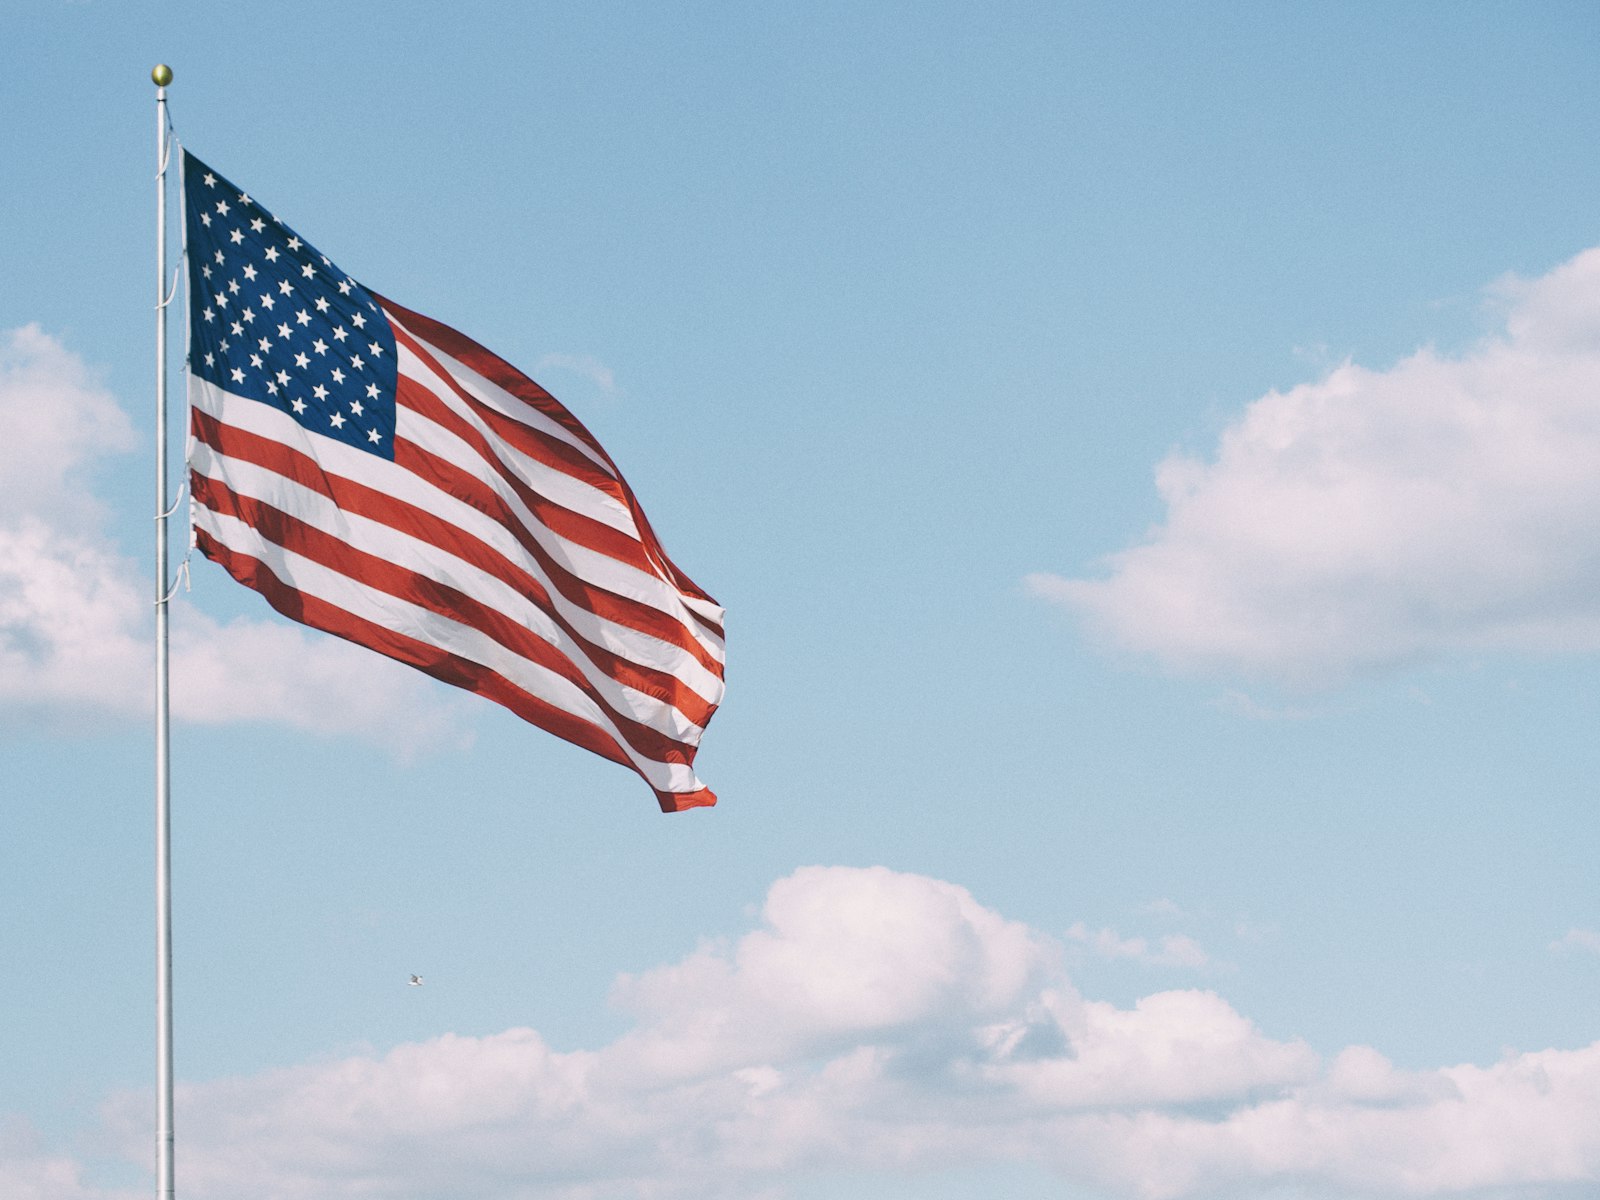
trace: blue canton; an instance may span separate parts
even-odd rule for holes
[[[191,373],[233,394],[265,403],[285,413],[308,430],[393,461],[397,370],[394,335],[372,295],[237,187],[187,152],[183,153],[191,332],[188,363]]]

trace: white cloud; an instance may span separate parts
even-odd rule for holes
[[[105,458],[131,448],[128,419],[80,359],[35,324],[0,336],[0,426],[16,433],[0,444],[0,717],[36,726],[72,729],[145,716],[153,705],[153,586],[146,571],[120,553],[104,533],[105,514],[89,483]],[[277,722],[326,735],[360,735],[402,753],[466,739],[463,703],[413,671],[349,644],[281,622],[241,619],[221,624],[188,604],[173,604],[171,656],[174,717],[199,723],[251,720]]]
[[[765,927],[747,934],[733,949],[708,945],[681,963],[619,981],[614,1001],[642,1022],[615,1050],[633,1069],[647,1062],[666,1075],[694,1074],[731,1063],[802,1057],[833,1046],[885,1039],[944,1025],[964,1026],[1006,1012],[1053,961],[1047,941],[979,906],[962,887],[878,868],[856,871],[806,867],[773,886],[764,907]]]
[[[1211,991],[1161,991],[1125,1008],[1080,997],[1060,972],[1058,945],[982,906],[957,885],[882,869],[806,868],[773,885],[759,925],[731,944],[707,944],[678,963],[618,982],[617,999],[633,1017],[633,1029],[599,1050],[556,1052],[528,1028],[479,1038],[450,1035],[367,1054],[179,1088],[184,1192],[196,1200],[259,1196],[307,1200],[334,1192],[393,1200],[517,1200],[775,1196],[814,1172],[923,1172],[1013,1163],[1042,1165],[1068,1182],[1139,1200],[1209,1196],[1425,1197],[1564,1184],[1600,1185],[1600,1048],[1511,1054],[1497,1064],[1402,1072],[1369,1047],[1352,1046],[1326,1062],[1302,1042],[1273,1039]],[[147,1096],[113,1102],[106,1120],[140,1162],[149,1144]],[[87,1190],[45,1193],[44,1200],[99,1200]]]
[[[84,1166],[71,1157],[48,1150],[35,1129],[18,1119],[0,1117],[0,1180],[4,1181],[5,1200],[133,1200],[135,1195],[147,1195],[149,1190],[105,1189],[86,1182]]]
[[[93,371],[36,323],[0,333],[0,428],[6,430],[0,479],[0,514],[46,514],[63,524],[97,517],[101,508],[88,487],[86,466],[105,455],[129,451],[135,443],[131,423]]]
[[[1209,460],[1176,453],[1158,466],[1155,478],[1167,515],[1144,542],[1109,556],[1101,579],[1031,575],[1030,589],[1077,612],[1109,643],[1183,669],[1225,671],[1299,685],[1323,684],[1454,653],[1502,649],[1542,653],[1600,650],[1600,251],[1590,249],[1537,280],[1503,282],[1493,292],[1504,308],[1504,330],[1456,358],[1423,349],[1386,371],[1345,364],[1313,383],[1260,397],[1225,431]]]

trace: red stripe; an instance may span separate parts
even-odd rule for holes
[[[584,425],[541,386],[482,345],[451,328],[378,296],[380,303],[426,341],[540,412],[576,437],[610,468],[640,531],[653,556],[664,566],[670,579],[682,590],[713,603],[717,603],[674,565],[666,554],[631,490],[614,462]],[[697,621],[721,635],[720,626],[696,614]],[[396,336],[400,337],[403,331],[396,327]]]
[[[496,424],[495,433],[524,454],[549,467],[572,477],[610,496],[621,504],[627,503],[624,491],[611,471],[570,443],[484,404],[463,386],[435,355],[433,348],[420,341],[403,327],[391,324],[397,342],[409,348],[476,417]],[[456,430],[469,428],[458,413],[447,409]],[[419,378],[412,381],[431,392],[427,382]]]
[[[612,761],[637,770],[615,740],[598,727],[525,692],[485,668],[426,643],[373,623],[284,584],[263,561],[231,550],[202,529],[196,529],[196,544],[203,554],[225,568],[237,581],[262,594],[273,608],[290,619],[340,637],[417,668],[442,681],[494,700],[535,725]]]
[[[535,726],[630,769],[644,777],[612,737],[599,727],[528,693],[484,667],[361,618],[283,584],[264,562],[229,549],[203,530],[195,530],[197,549],[227,570],[237,581],[262,594],[273,608],[290,619],[340,637],[421,670],[439,680],[494,701]],[[717,797],[707,787],[684,793],[666,792],[651,785],[664,812],[714,805]]]
[[[567,656],[502,613],[455,589],[355,548],[271,506],[237,494],[203,476],[193,481],[194,497],[203,507],[241,521],[269,542],[307,558],[366,586],[481,632],[510,651],[568,680],[604,712],[615,731],[641,756],[663,763],[691,763],[692,747],[617,710],[585,677]]]
[[[625,480],[599,471],[594,462],[569,445],[484,404],[460,385],[426,345],[411,336],[403,327],[392,325],[397,340],[410,348],[497,437],[537,461],[568,474],[622,502],[628,508],[640,536],[630,537],[599,521],[594,532],[577,533],[570,538],[671,582],[676,589],[716,603],[682,574],[665,553]],[[554,504],[531,490],[515,471],[501,464],[497,452],[480,431],[439,398],[425,382],[402,374],[397,381],[397,401],[445,428],[469,444],[530,506]],[[689,609],[690,619],[720,640],[725,636],[721,625]],[[572,518],[591,520],[577,513],[571,513]],[[572,512],[554,505],[558,512]]]
[[[460,439],[500,478],[506,482],[535,516],[544,524],[569,540],[651,574],[659,574],[644,545],[637,537],[580,512],[564,507],[539,492],[511,466],[502,461],[493,443],[459,413],[442,402],[426,383],[402,374],[397,381],[397,403],[445,429]],[[397,443],[396,464],[407,465],[400,460]]]
[[[341,510],[360,515],[439,548],[479,568],[525,597],[571,638],[579,651],[595,666],[623,684],[673,706],[698,725],[705,726],[716,708],[670,671],[631,660],[589,639],[553,606],[542,581],[475,536],[419,508],[358,483],[325,472],[304,455],[276,441],[219,424],[215,418],[196,410],[193,423],[196,440],[231,458],[261,467],[325,497]],[[205,477],[195,474],[191,485],[201,489]]]
[[[673,793],[655,790],[662,811],[667,812],[684,811],[693,808],[714,806],[717,802],[717,796],[708,788],[701,788],[694,792],[682,793]]]
[[[642,664],[628,664],[635,674],[627,679],[610,665],[630,662],[585,638],[555,609],[541,581],[480,539],[420,508],[362,484],[333,475],[308,456],[280,442],[228,425],[198,408],[192,414],[193,435],[219,453],[259,466],[327,497],[334,504],[454,553],[529,597],[583,647],[597,666],[646,694],[657,695],[680,708],[697,724],[704,725],[714,708],[670,674]],[[691,654],[719,679],[723,668],[680,623],[660,611],[581,580],[555,561],[492,490],[473,477],[405,442],[405,459],[430,468],[416,473],[451,494],[485,513],[515,538],[567,600],[601,618],[647,634]]]
[[[396,464],[446,493],[486,514],[498,525],[506,529],[537,563],[559,593],[572,603],[600,615],[613,622],[643,632],[683,650],[721,679],[724,665],[696,636],[684,621],[667,612],[585,580],[552,555],[527,528],[503,497],[480,477],[405,440],[396,439]],[[693,618],[693,612],[684,605],[683,615]],[[408,380],[400,380],[402,389],[412,386]],[[660,574],[647,569],[646,573],[660,580]]]

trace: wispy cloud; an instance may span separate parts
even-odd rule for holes
[[[1168,897],[1160,897],[1144,904],[1139,907],[1139,911],[1145,915],[1162,917],[1172,919],[1186,919],[1188,915],[1181,906]]]
[[[708,943],[681,961],[618,981],[614,998],[632,1027],[599,1050],[556,1051],[530,1028],[475,1038],[450,1034],[393,1049],[179,1088],[185,1191],[200,1200],[240,1194],[306,1200],[336,1192],[416,1200],[447,1194],[467,1200],[781,1197],[815,1171],[920,1172],[1031,1163],[1075,1186],[1139,1200],[1282,1195],[1287,1188],[1327,1197],[1442,1197],[1496,1190],[1529,1196],[1558,1185],[1600,1185],[1600,1046],[1509,1054],[1492,1065],[1400,1071],[1372,1048],[1354,1045],[1325,1060],[1301,1041],[1273,1039],[1211,990],[1158,991],[1125,1008],[1081,996],[1064,975],[1060,943],[986,908],[956,884],[887,870],[807,867],[773,884],[757,925],[735,941]],[[148,1101],[141,1093],[110,1104],[106,1131],[140,1161],[149,1154]],[[61,1178],[47,1200],[102,1200],[67,1162],[34,1151],[28,1162]]]
[[[1549,948],[1553,951],[1576,951],[1600,955],[1600,932],[1579,928],[1572,928],[1561,938],[1551,943]]]
[[[1197,968],[1209,965],[1210,959],[1198,941],[1186,935],[1170,934],[1151,939],[1141,936],[1123,937],[1113,929],[1103,928],[1091,931],[1083,922],[1076,922],[1066,930],[1066,936],[1070,941],[1086,946],[1099,956],[1112,959],[1126,959],[1153,966],[1176,966]]]
[[[1261,702],[1245,692],[1235,689],[1228,689],[1213,700],[1213,707],[1221,711],[1251,720],[1262,721],[1295,721],[1308,719],[1316,714],[1313,709],[1300,705],[1286,705]]]
[[[152,596],[146,574],[119,552],[104,531],[105,514],[92,485],[96,467],[131,447],[130,422],[90,369],[58,340],[33,325],[0,335],[0,427],[12,432],[0,447],[0,718],[55,730],[96,727],[111,719],[141,718],[152,705]],[[404,755],[432,746],[461,743],[470,736],[461,700],[404,667],[345,643],[280,621],[241,619],[221,624],[187,603],[174,605],[172,652],[174,718],[202,723],[254,720],[281,723],[320,734],[362,736]]]
[[[615,392],[615,380],[613,370],[594,357],[562,353],[549,353],[542,356],[535,365],[535,373],[542,378],[546,372],[553,370],[573,374],[588,380],[604,393],[609,394]]]
[[[1030,589],[1077,612],[1106,642],[1177,668],[1237,674],[1300,686],[1325,685],[1454,653],[1501,649],[1543,653],[1600,651],[1600,442],[1600,250],[1595,248],[1532,281],[1507,280],[1491,290],[1504,315],[1500,332],[1457,357],[1421,350],[1386,371],[1344,363],[1316,381],[1253,401],[1207,458],[1176,453],[1158,466],[1155,479],[1167,513],[1146,541],[1109,556],[1098,579],[1033,574]]]

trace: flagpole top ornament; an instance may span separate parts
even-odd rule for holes
[[[173,74],[169,66],[165,64],[159,64],[151,71],[151,77],[154,84],[159,87],[165,87],[172,82]]]

